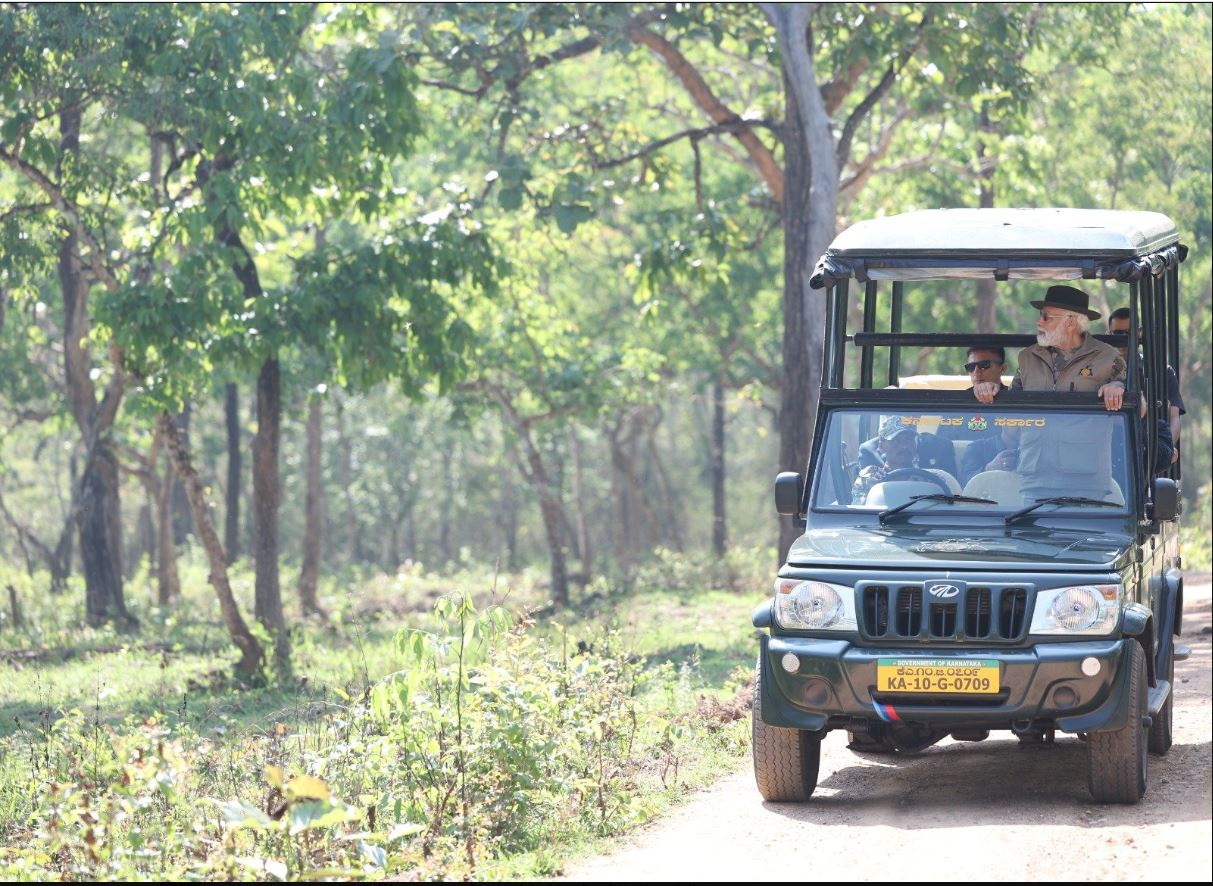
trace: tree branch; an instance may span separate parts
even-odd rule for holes
[[[634,42],[646,46],[661,58],[680,81],[694,100],[716,125],[733,124],[744,121],[716,97],[700,73],[673,44],[635,20],[627,26],[627,34]],[[782,204],[784,190],[782,169],[776,161],[773,152],[759,139],[750,126],[746,126],[735,133],[777,201]]]
[[[839,187],[840,195],[849,192],[849,196],[860,189],[873,172],[876,164],[885,156],[890,148],[896,130],[902,122],[910,116],[911,112],[909,108],[903,107],[896,113],[891,121],[883,127],[873,147],[857,165],[854,174]],[[941,125],[939,135],[926,156],[932,156],[941,141],[945,125]]]
[[[858,81],[859,77],[869,68],[869,59],[862,58],[851,65],[841,74],[819,88],[828,115],[832,116],[837,110]]]
[[[83,224],[78,207],[65,196],[59,186],[50,180],[41,170],[0,146],[0,161],[29,180],[49,198],[51,206],[65,218],[76,235],[89,246],[90,252],[88,266],[100,281],[111,291],[116,291],[119,287],[116,280],[102,261],[104,253],[92,231]]]
[[[842,130],[836,151],[839,169],[843,168],[848,161],[854,135],[858,125],[896,81],[898,75],[916,52],[924,40],[926,29],[933,19],[933,9],[928,5],[924,10],[922,19],[916,29],[913,37],[898,56],[893,60],[879,82],[850,114]]]
[[[591,161],[594,169],[604,169],[619,166],[647,156],[681,139],[689,139],[696,141],[706,136],[722,133],[734,133],[756,127],[773,128],[772,124],[763,120],[749,120],[738,118],[738,119],[713,126],[687,129],[657,140],[634,152],[617,157]]]

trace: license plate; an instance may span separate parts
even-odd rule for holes
[[[1000,671],[998,660],[940,659],[882,659],[877,661],[877,691],[888,692],[947,694],[982,694],[997,693],[1000,688]]]

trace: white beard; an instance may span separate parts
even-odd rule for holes
[[[1061,348],[1061,343],[1064,339],[1063,331],[1060,327],[1052,330],[1038,331],[1036,336],[1039,346],[1048,347]]]

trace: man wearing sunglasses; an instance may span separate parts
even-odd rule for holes
[[[1089,297],[1084,291],[1068,286],[1050,286],[1043,300],[1030,303],[1040,311],[1037,320],[1037,344],[1021,351],[1011,389],[1033,391],[1088,391],[1096,393],[1109,412],[1119,410],[1123,404],[1127,371],[1126,362],[1115,348],[1089,335],[1090,321],[1100,317],[1099,313],[1089,309]],[[974,385],[974,397],[982,403],[991,404],[1000,389],[998,383],[986,381]]]
[[[1006,368],[1005,350],[1001,347],[986,348],[980,347],[971,347],[967,353],[967,361],[964,365],[964,370],[968,374],[974,388],[979,384],[988,383],[996,383],[998,391],[1006,390],[1006,386],[1002,382],[1002,376]]]

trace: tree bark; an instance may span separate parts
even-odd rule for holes
[[[713,553],[719,558],[725,554],[727,542],[725,500],[725,420],[723,384],[721,378],[716,378],[712,387],[712,426],[709,469],[711,480],[713,509],[712,542]]]
[[[225,557],[213,524],[201,484],[171,417],[165,412],[158,417],[159,429],[166,443],[177,474],[181,479],[200,539],[207,556],[210,569],[209,580],[216,592],[225,624],[234,643],[242,654],[237,666],[237,673],[246,678],[259,674],[264,658],[264,651],[241,615],[230,585]]]
[[[324,617],[325,613],[319,604],[317,594],[318,575],[322,540],[323,486],[321,481],[322,453],[322,403],[318,394],[309,397],[306,437],[307,462],[306,473],[305,524],[302,565],[299,581],[299,595],[302,612],[306,615],[313,614]]]
[[[120,549],[114,545],[120,531],[121,515],[117,505],[118,467],[116,459],[107,443],[96,441],[91,457],[87,460],[81,480],[80,507],[76,513],[86,585],[86,616],[89,624],[95,626],[108,621],[117,621],[129,625],[134,621],[126,611],[122,591]]]
[[[152,516],[153,508],[153,500],[146,496],[144,502],[140,504],[136,521],[135,541],[124,560],[127,570],[124,577],[127,581],[132,577],[131,568],[137,568],[139,563],[146,557],[148,562],[149,572],[155,569],[156,559],[156,530]]]
[[[224,543],[227,564],[231,565],[240,557],[239,511],[240,507],[242,471],[242,457],[241,434],[237,385],[233,382],[225,386],[225,407],[227,450],[227,483],[225,493],[225,514]]]
[[[570,448],[573,460],[573,487],[575,526],[577,538],[577,547],[580,558],[583,584],[588,583],[593,576],[593,546],[586,512],[587,498],[585,493],[581,442],[576,427],[571,425],[568,432]]]
[[[569,522],[564,506],[560,499],[559,487],[553,483],[552,477],[534,440],[527,422],[519,415],[505,390],[495,389],[493,393],[516,434],[522,451],[519,463],[523,474],[535,492],[538,499],[549,548],[551,589],[553,604],[559,608],[568,608],[569,596],[565,527]]]
[[[278,468],[280,441],[280,372],[277,358],[271,357],[263,362],[257,382],[258,426],[254,441],[253,464],[254,505],[255,615],[273,638],[275,670],[284,677],[290,674],[290,642],[282,605],[278,562],[279,536],[278,515],[280,498]]]
[[[786,114],[783,218],[785,247],[783,367],[780,414],[780,470],[806,471],[818,403],[824,346],[825,298],[808,287],[812,269],[833,238],[835,230],[839,180],[839,167],[830,123],[816,79],[808,25],[809,5],[762,5],[775,27],[783,57]],[[780,518],[779,561],[784,562],[791,544],[799,533],[788,517]]]
[[[680,553],[686,549],[680,509],[677,504],[675,494],[655,439],[662,419],[660,414],[656,421],[646,429],[646,446],[650,465],[656,477],[661,510],[664,518],[659,521],[662,532],[662,539],[667,542]]]
[[[500,514],[497,524],[502,535],[502,542],[506,551],[506,569],[512,572],[518,568],[518,516],[517,491],[512,470],[506,468],[499,473],[500,483]],[[511,454],[518,458],[513,444],[507,446]]]
[[[90,625],[115,620],[131,625],[133,621],[125,610],[121,563],[122,531],[117,462],[108,437],[118,403],[112,398],[99,406],[91,376],[91,358],[86,344],[89,333],[87,306],[88,286],[82,275],[77,232],[72,228],[59,245],[58,268],[64,307],[64,354],[65,376],[72,413],[84,440],[86,453],[76,515],[85,581],[86,613]],[[61,149],[67,155],[78,151],[82,113],[78,106],[72,105],[60,115]]]
[[[252,549],[255,562],[255,615],[270,632],[274,646],[274,668],[283,678],[290,675],[290,646],[282,606],[278,564],[279,457],[281,412],[280,401],[281,383],[276,352],[263,359],[257,382],[257,430],[253,443],[253,507],[254,525]],[[241,285],[245,298],[263,298],[264,294],[255,261],[227,214],[221,210],[214,221],[215,242],[233,253],[231,270]],[[214,169],[230,167],[234,161],[228,156],[199,162],[196,173],[197,182],[204,190]]]
[[[172,495],[177,475],[173,467],[173,458],[171,452],[167,452],[164,476],[157,489],[157,544],[158,548],[157,583],[158,603],[163,606],[180,596],[180,586],[176,554],[176,536],[173,521]],[[183,437],[180,442],[183,448],[187,445]],[[149,467],[155,472],[155,463]],[[183,483],[181,487],[185,492]],[[187,505],[189,501],[187,493]]]
[[[343,408],[340,399],[336,400],[336,429],[338,440],[338,481],[343,493],[347,559],[351,563],[360,563],[365,559],[362,545],[362,529],[360,516],[354,500],[352,489],[353,482],[352,469],[352,446],[346,431]]]
[[[183,487],[173,473],[170,477],[172,493],[172,510],[171,515],[174,541],[179,546],[185,543],[190,531],[192,522],[189,503]],[[191,447],[190,440],[190,429],[192,414],[192,404],[188,400],[175,420],[184,445],[188,451]]]

